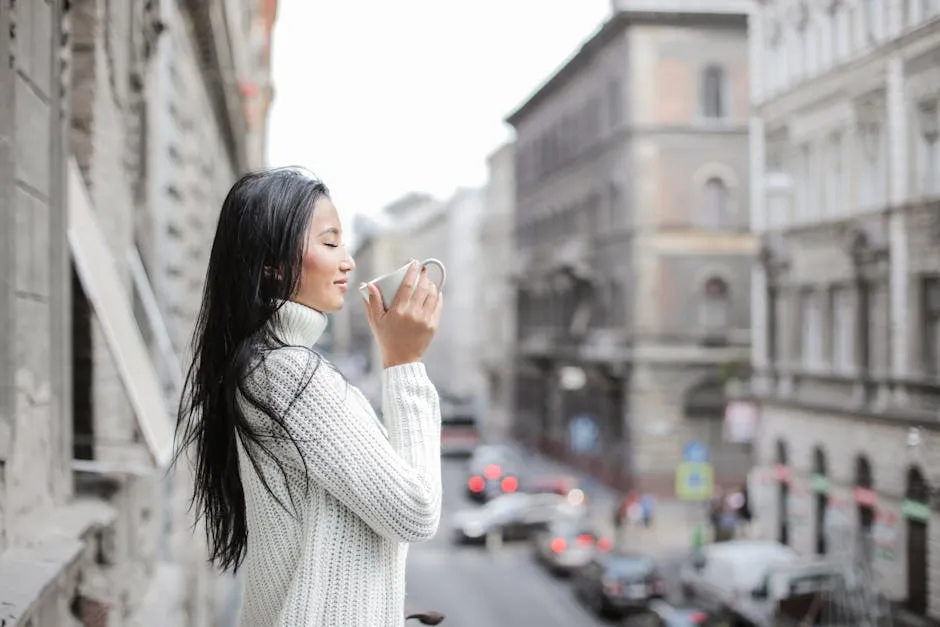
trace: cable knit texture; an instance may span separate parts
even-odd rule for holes
[[[295,447],[274,422],[241,397],[240,402],[251,423],[267,435],[265,443],[281,460],[285,473],[265,453],[255,450],[256,471],[243,445],[239,447],[240,469],[247,505],[248,537],[241,625],[245,627],[401,627],[404,622],[405,570],[408,543],[429,540],[437,530],[441,509],[440,412],[438,395],[420,362],[387,368],[382,375],[384,425],[361,392],[342,378],[329,363],[310,350],[327,325],[326,315],[289,301],[274,320],[279,334],[290,346],[267,352],[248,376],[247,390],[274,409],[298,443]],[[275,492],[276,500],[266,490],[263,481]]]

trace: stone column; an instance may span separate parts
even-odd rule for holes
[[[909,319],[910,289],[909,248],[904,214],[900,211],[893,211],[889,219],[889,245],[890,251],[889,270],[891,345],[891,374],[896,377],[904,377],[909,371]],[[897,208],[908,199],[909,169],[908,130],[907,125],[908,113],[903,58],[898,53],[888,62],[886,79],[887,105],[887,145],[889,169],[889,204]]]
[[[15,74],[8,61],[8,52],[11,48],[10,35],[11,28],[10,3],[4,1],[0,6],[0,107],[0,553],[6,548],[6,465],[10,457],[12,444],[15,404],[14,381],[15,371],[13,338],[15,334],[13,311],[13,272],[16,264],[15,209],[13,193],[15,158],[13,130],[15,126],[14,93]]]
[[[750,174],[752,182],[750,193],[750,228],[752,232],[759,235],[765,232],[769,222],[766,212],[766,140],[763,120],[754,115],[750,120]],[[751,360],[753,365],[759,368],[768,366],[767,319],[767,280],[765,268],[760,264],[753,264],[751,275],[751,306],[750,310],[751,342]]]

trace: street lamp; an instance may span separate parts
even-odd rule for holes
[[[582,368],[575,366],[566,366],[560,369],[559,376],[559,382],[562,388],[567,391],[576,391],[581,389],[586,385],[587,379],[586,373]]]

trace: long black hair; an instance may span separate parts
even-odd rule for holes
[[[284,345],[270,321],[284,301],[291,297],[299,284],[308,228],[317,201],[330,195],[325,184],[297,169],[287,168],[250,173],[241,177],[233,186],[223,202],[210,255],[201,305],[192,341],[193,358],[188,370],[178,413],[176,459],[186,450],[191,448],[194,477],[192,504],[197,520],[204,518],[210,561],[222,569],[236,571],[244,558],[247,542],[246,501],[239,471],[238,444],[239,440],[270,495],[275,496],[255,461],[258,453],[270,456],[286,478],[282,462],[267,448],[271,435],[252,427],[238,403],[239,394],[273,421],[280,433],[290,437],[281,418],[246,388],[245,377],[266,351]]]

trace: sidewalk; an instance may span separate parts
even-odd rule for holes
[[[653,521],[649,527],[626,525],[616,535],[614,525],[614,512],[622,496],[617,491],[603,484],[583,471],[574,469],[556,460],[545,457],[535,451],[529,451],[526,462],[529,471],[538,475],[570,476],[578,480],[580,484],[585,485],[588,493],[591,522],[597,526],[598,530],[615,538],[615,544],[625,550],[649,554],[685,552],[692,548],[696,523],[706,523],[702,503],[680,501],[676,499],[656,499],[654,507]]]
[[[627,551],[651,554],[685,552],[692,549],[696,525],[706,523],[701,503],[672,500],[657,500],[654,507],[653,520],[649,526],[627,524],[622,527],[617,539],[618,545]]]

